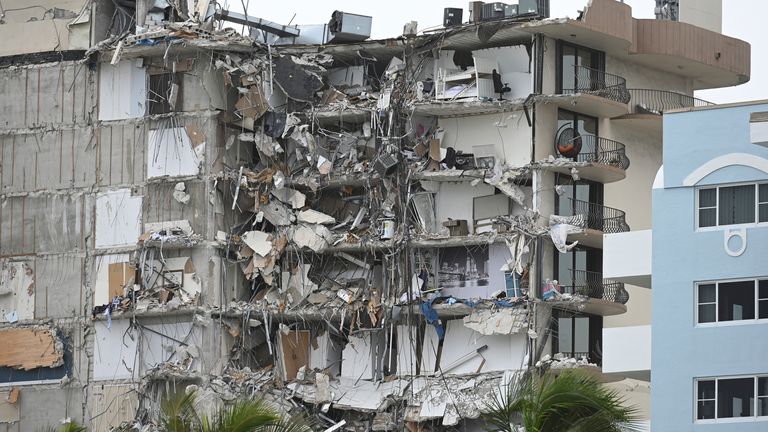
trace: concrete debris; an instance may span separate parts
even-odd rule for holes
[[[183,204],[187,204],[190,201],[191,197],[186,191],[186,187],[184,182],[178,182],[174,188],[173,196],[175,200]]]
[[[474,312],[463,318],[464,326],[484,335],[507,335],[516,334],[527,330],[528,326],[527,318],[528,314],[526,310],[521,308],[513,308],[509,309],[502,309],[494,311],[482,311]]]
[[[551,143],[533,145],[530,110],[541,109],[540,123],[556,110],[533,84],[540,40],[521,36],[534,31],[541,17],[532,15],[417,34],[415,21],[406,25],[405,37],[369,42],[370,17],[336,11],[329,26],[285,26],[224,10],[214,1],[118,1],[107,15],[93,2],[74,0],[82,14],[51,8],[57,38],[37,52],[12,54],[17,63],[1,71],[6,99],[3,137],[8,135],[1,196],[0,287],[0,365],[13,371],[7,384],[38,380],[60,384],[75,404],[73,419],[92,413],[96,430],[160,431],[157,402],[170,393],[196,392],[195,412],[208,416],[238,400],[259,395],[285,415],[301,413],[316,420],[318,430],[418,430],[471,427],[508,373],[534,365],[554,369],[589,365],[586,359],[543,358],[554,308],[564,304],[577,314],[589,300],[585,295],[564,293],[556,281],[539,280],[551,272],[549,238],[561,254],[574,249],[567,236],[588,233],[584,216],[561,217],[540,212],[556,192],[565,200],[569,189],[557,176],[588,177],[593,163],[552,156],[533,163],[533,153],[552,150]],[[0,421],[19,418],[18,401],[0,404]],[[45,23],[29,14],[24,29]],[[38,149],[30,156],[12,149]],[[113,35],[92,45],[101,33]]]
[[[250,231],[243,234],[242,239],[245,244],[255,253],[263,257],[267,256],[272,250],[273,244],[271,240],[271,235],[260,231]]]
[[[297,216],[298,222],[302,222],[310,224],[332,225],[336,223],[336,219],[328,215],[312,209],[307,209],[299,212]]]

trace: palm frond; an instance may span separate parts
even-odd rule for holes
[[[160,421],[163,432],[192,432],[199,421],[194,405],[196,397],[194,392],[180,394],[171,398],[165,398],[161,403],[161,417]]]
[[[593,431],[618,432],[640,430],[636,421],[636,409],[625,406],[625,401],[615,392],[604,387],[592,377],[578,370],[566,370],[557,375],[548,372],[540,376],[532,376],[519,380],[519,384],[507,390],[503,399],[495,397],[486,409],[485,422],[496,430],[515,432],[514,420],[518,419],[524,425],[526,432],[589,432]]]
[[[229,407],[226,407],[215,413],[211,418],[205,417],[202,422],[204,432],[249,432],[261,430],[265,428],[277,425],[281,419],[278,413],[263,400],[246,400],[240,401]]]

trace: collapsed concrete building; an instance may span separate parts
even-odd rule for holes
[[[649,288],[602,278],[602,235],[650,227],[651,183],[661,163],[661,115],[664,110],[707,103],[691,97],[694,90],[740,84],[749,79],[749,44],[691,24],[632,18],[629,6],[615,0],[594,0],[575,18],[549,18],[545,0],[497,17],[473,1],[469,23],[449,21],[440,30],[376,41],[342,23],[370,18],[336,12],[328,26],[289,27],[221,10],[214,1],[42,1],[39,11],[7,6],[0,34],[12,42],[0,48],[0,202],[0,342],[11,348],[0,351],[0,427],[17,432],[75,420],[98,430],[152,430],[161,397],[197,388],[201,412],[242,397],[265,396],[287,412],[305,412],[323,427],[350,430],[476,429],[487,403],[517,371],[584,367],[642,406],[648,404],[649,371],[608,363],[611,348],[603,343],[603,332],[651,322]]]

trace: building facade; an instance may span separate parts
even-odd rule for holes
[[[49,2],[35,16],[8,9],[0,35],[40,39],[2,47],[0,146],[0,342],[17,348],[0,354],[0,428],[24,432],[75,419],[97,431],[155,425],[161,398],[196,388],[202,413],[244,396],[261,395],[288,412],[314,416],[321,425],[358,430],[481,428],[482,407],[516,372],[578,367],[590,371],[639,406],[642,419],[649,419],[649,360],[651,295],[646,272],[621,267],[608,245],[625,245],[651,226],[651,186],[662,162],[662,112],[705,104],[692,97],[694,90],[741,84],[749,78],[749,44],[684,22],[633,19],[628,5],[612,0],[593,0],[578,18],[548,18],[546,2],[527,2],[532,9],[493,19],[476,12],[468,23],[451,23],[439,32],[368,41],[364,16],[335,12],[328,26],[281,26],[216,10],[212,2]]]
[[[726,431],[765,431],[768,418],[766,365],[761,360],[767,348],[760,341],[768,311],[763,300],[768,295],[764,259],[768,192],[768,151],[765,147],[765,115],[768,105],[765,100],[674,112],[664,117],[664,163],[654,183],[653,274],[653,335],[652,386],[653,426],[654,430]]]

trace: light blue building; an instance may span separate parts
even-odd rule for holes
[[[663,128],[663,162],[653,186],[652,291],[652,431],[657,432],[709,431],[768,431],[768,146],[768,101],[760,101],[681,110],[665,114]]]

